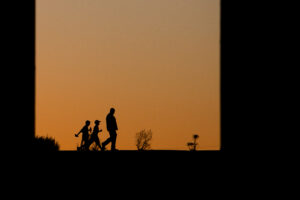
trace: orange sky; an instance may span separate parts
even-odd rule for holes
[[[56,0],[36,0],[36,135],[47,135],[55,138],[60,145],[60,150],[74,150],[81,139],[73,137],[82,127],[88,118],[92,123],[97,119],[103,121],[99,126],[105,131],[99,134],[101,142],[109,136],[105,126],[105,118],[111,106],[117,110],[115,114],[119,128],[117,142],[117,148],[127,150],[136,149],[135,142],[135,133],[143,129],[151,129],[153,133],[152,149],[188,150],[186,143],[191,142],[193,133],[199,135],[199,149],[220,149],[220,143],[220,0]]]

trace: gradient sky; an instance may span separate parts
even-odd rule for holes
[[[193,133],[199,135],[199,149],[220,150],[220,0],[36,0],[36,135],[54,137],[59,144],[62,150],[75,150],[81,139],[74,136],[82,127],[87,119],[93,122],[97,119],[103,122],[99,126],[105,131],[99,134],[101,142],[109,136],[105,124],[105,118],[111,107],[117,109],[115,114],[119,128],[117,140],[117,149],[132,150],[136,149],[135,142],[135,133],[143,129],[151,129],[153,133],[152,149],[187,150],[186,142],[191,142]]]

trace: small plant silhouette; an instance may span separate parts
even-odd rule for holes
[[[33,150],[38,151],[47,151],[51,152],[55,151],[59,151],[59,145],[55,140],[54,138],[50,137],[40,136],[36,136],[33,141]]]
[[[196,143],[196,141],[199,137],[200,136],[196,134],[194,135],[193,136],[194,142],[191,142],[187,143],[187,147],[188,146],[190,151],[196,151],[196,145],[197,147],[198,143]]]
[[[136,145],[138,150],[140,151],[147,150],[151,149],[151,145],[150,142],[152,139],[152,133],[151,129],[147,131],[145,129],[143,130],[142,130],[137,133],[136,134]]]
[[[96,143],[93,143],[89,149],[89,150],[94,151],[100,151],[100,149],[97,145]]]

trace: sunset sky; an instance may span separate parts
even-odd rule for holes
[[[75,150],[81,139],[73,136],[83,127],[86,120],[91,120],[92,128],[96,119],[102,121],[100,126],[104,131],[98,134],[102,143],[109,136],[105,124],[105,118],[112,106],[116,109],[115,115],[119,127],[116,147],[121,150],[135,150],[135,134],[142,129],[151,129],[153,133],[152,149],[181,150],[188,150],[187,143],[192,142],[194,133],[199,135],[199,150],[220,150],[220,0],[36,0],[36,135],[53,137],[60,145],[60,150]]]

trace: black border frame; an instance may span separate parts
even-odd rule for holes
[[[15,141],[14,146],[10,143],[2,145],[8,151],[26,152],[31,149],[29,145],[34,135],[35,125],[34,123],[35,119],[35,0],[18,1],[18,3],[6,1],[3,7],[14,8],[13,12],[9,9],[4,14],[8,16],[7,21],[4,25],[4,37],[3,41],[5,52],[3,57],[6,64],[2,73],[2,78],[4,89],[2,92],[5,102],[2,114],[6,117],[3,122],[4,126],[3,131],[11,134],[5,134],[2,140]],[[221,75],[220,80],[221,88],[221,108],[220,120],[221,134],[221,150],[212,150],[212,152],[225,152],[232,149],[236,149],[237,133],[233,127],[236,122],[237,118],[232,119],[232,113],[237,111],[236,105],[240,106],[243,103],[236,101],[232,102],[232,99],[238,98],[235,92],[236,85],[236,71],[239,63],[232,61],[242,54],[237,51],[232,51],[232,47],[240,42],[241,37],[236,34],[241,32],[236,24],[243,21],[237,18],[236,11],[232,12],[234,3],[223,0],[220,0],[221,8],[221,35],[220,62]],[[198,151],[194,153],[202,156],[204,151]],[[13,148],[18,145],[21,148]],[[243,16],[242,11],[240,11],[241,16]],[[166,153],[159,153],[164,155]]]

